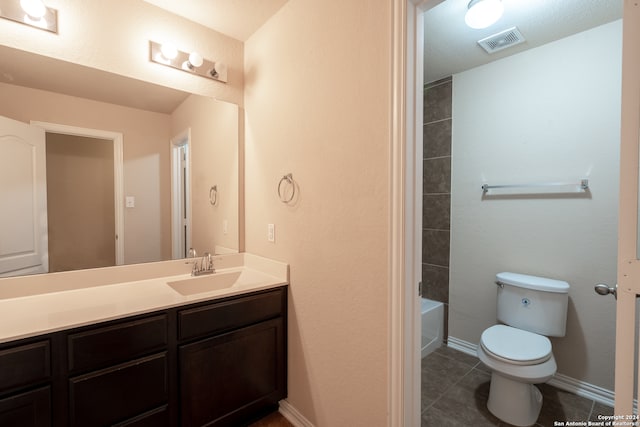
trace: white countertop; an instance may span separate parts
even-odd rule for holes
[[[88,285],[84,287],[74,282],[73,272],[63,273],[68,275],[68,289],[53,287],[53,292],[37,293],[26,289],[23,297],[14,289],[10,289],[10,279],[0,279],[0,343],[57,331],[169,308],[192,303],[217,299],[276,287],[288,284],[288,265],[249,254],[236,254],[228,256],[224,255],[214,259],[224,268],[217,268],[215,274],[240,273],[232,287],[184,296],[166,283],[191,278],[190,273],[184,273],[160,277],[95,285],[90,279],[92,275],[83,274],[82,278]],[[105,281],[104,274],[110,274],[104,268],[91,271],[99,282]],[[167,261],[181,270],[185,270],[184,261]],[[37,278],[46,285],[46,274]],[[152,269],[162,262],[147,265]],[[3,287],[11,296],[2,295]],[[116,276],[122,277],[124,271],[119,271]],[[127,269],[126,265],[112,269]],[[134,276],[141,276],[140,272],[136,271]],[[29,278],[19,278],[22,283]]]

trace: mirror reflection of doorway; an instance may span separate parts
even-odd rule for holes
[[[124,244],[122,196],[122,134],[35,121],[28,124],[0,116],[0,147],[3,158],[0,191],[3,208],[0,213],[4,225],[0,230],[0,277],[101,267],[123,264]]]
[[[191,239],[190,164],[190,130],[188,129],[172,139],[171,144],[171,171],[172,188],[171,200],[172,224],[172,259],[179,259],[188,257],[188,251],[192,246]]]
[[[46,159],[47,179],[49,271],[53,272],[112,266],[116,265],[114,191],[114,154],[113,141],[104,139],[54,133],[46,133]]]
[[[122,133],[45,122],[31,121],[32,126],[44,129],[46,138],[47,196],[49,263],[49,272],[104,267],[124,264],[124,232],[123,137]],[[51,256],[58,258],[55,265],[51,263]],[[59,254],[51,255],[52,249]],[[58,211],[52,214],[52,208]],[[74,236],[71,240],[66,236]]]

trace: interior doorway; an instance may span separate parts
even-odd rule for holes
[[[31,125],[44,129],[46,137],[47,192],[49,236],[49,272],[102,267],[124,264],[124,215],[123,192],[123,137],[121,133],[48,123],[31,121]]]

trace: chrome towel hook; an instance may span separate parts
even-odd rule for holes
[[[281,201],[286,204],[290,203],[294,199],[296,190],[296,186],[291,173],[290,173],[283,176],[280,180],[278,186],[278,195]],[[290,185],[292,189],[289,197],[288,198],[285,191],[287,185],[283,186],[284,183]]]
[[[209,193],[209,200],[211,204],[211,205],[215,206],[217,204],[218,198],[218,192],[217,185],[215,185],[211,187]]]

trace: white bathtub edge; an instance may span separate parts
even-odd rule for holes
[[[422,298],[421,303],[421,358],[424,358],[442,345],[443,341],[444,317],[444,303],[424,298]]]

